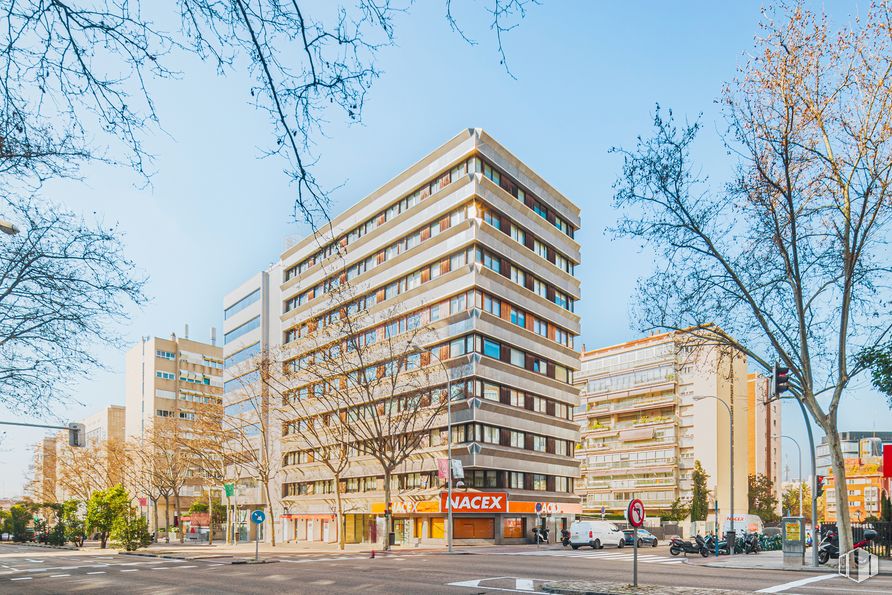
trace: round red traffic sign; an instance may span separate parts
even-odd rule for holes
[[[643,503],[641,500],[636,498],[630,501],[627,511],[627,518],[631,526],[638,528],[642,526],[646,515]]]

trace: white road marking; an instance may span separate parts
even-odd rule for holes
[[[107,572],[103,571],[95,571],[91,572],[87,572],[86,574],[89,575],[93,575],[104,574]]]
[[[29,562],[34,563],[43,563],[43,560],[29,559],[25,559]]]
[[[515,586],[518,590],[522,590],[533,591],[534,589],[534,583],[532,579],[521,579],[519,578],[515,580]]]
[[[758,593],[778,593],[790,589],[833,578],[837,576],[836,574],[825,574],[810,577],[782,584],[756,591]]]
[[[187,566],[181,566],[177,567],[178,569],[195,568],[198,566],[194,565],[189,565]]]
[[[21,577],[17,578],[13,578],[9,580],[14,581],[30,580],[33,578],[31,577]]]
[[[57,578],[64,577],[68,577],[71,575],[69,574],[59,574],[55,575],[50,575],[50,578]]]
[[[123,569],[119,572],[136,572],[140,569]]]

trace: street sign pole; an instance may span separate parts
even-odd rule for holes
[[[638,583],[638,542],[637,529],[634,530],[633,537],[633,586],[637,587]]]
[[[638,587],[638,530],[643,524],[646,516],[643,502],[639,499],[635,498],[629,502],[626,514],[627,519],[629,523],[633,528],[633,586]]]
[[[251,520],[255,525],[255,562],[259,562],[259,536],[260,528],[265,519],[265,513],[260,509],[252,511],[251,516]]]

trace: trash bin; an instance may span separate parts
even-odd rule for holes
[[[394,546],[396,543],[396,536],[395,532],[390,532],[388,535],[388,542],[390,546]]]

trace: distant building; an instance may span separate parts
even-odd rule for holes
[[[883,458],[883,443],[892,436],[892,432],[844,432],[839,434],[842,439],[845,464],[849,514],[852,522],[861,522],[870,517],[879,518],[882,512],[882,497],[889,494],[892,488],[889,478],[884,477]],[[824,446],[826,462],[818,467],[819,471],[825,470],[825,487],[823,496],[825,505],[824,521],[833,522],[837,521],[838,507],[835,490],[835,478],[829,466],[829,450],[825,436],[818,448],[819,454]]]
[[[57,436],[45,437],[33,447],[33,476],[28,494],[35,502],[56,502],[56,482]]]
[[[855,459],[859,458],[860,440],[867,438],[877,438],[882,444],[892,443],[892,432],[888,431],[848,431],[839,433],[843,455],[843,459]],[[825,436],[821,436],[821,441],[816,447],[816,466],[818,475],[827,475],[831,473],[831,460],[830,449]]]
[[[205,343],[189,339],[187,326],[185,338],[172,335],[169,339],[147,337],[128,351],[125,357],[125,438],[138,441],[147,439],[156,420],[164,419],[177,425],[186,440],[195,421],[206,415],[218,416],[222,406],[223,378],[223,349],[215,344],[215,332],[212,328],[212,343]],[[195,497],[201,494],[203,483],[200,473],[188,473],[191,477],[180,494],[180,512],[186,511]],[[167,513],[173,522],[174,504],[172,497]],[[163,510],[158,524],[164,525]],[[145,494],[134,493],[135,498]],[[165,504],[161,500],[159,508]],[[147,518],[155,518],[152,513]]]
[[[582,434],[576,453],[582,467],[576,490],[583,499],[583,511],[587,514],[621,514],[631,498],[641,498],[652,517],[667,512],[676,499],[687,504],[692,498],[692,475],[695,461],[699,460],[709,476],[707,485],[718,498],[722,516],[730,511],[729,418],[725,406],[713,399],[696,399],[714,395],[726,403],[733,403],[735,414],[735,434],[734,507],[737,514],[747,512],[748,412],[746,358],[739,356],[732,359],[713,348],[685,346],[685,336],[679,333],[664,333],[582,353],[581,370],[574,379],[581,392],[575,419],[580,423]]]
[[[770,478],[775,488],[778,503],[777,512],[781,512],[782,483],[781,458],[782,425],[781,420],[781,405],[779,399],[768,401],[771,379],[756,373],[750,373],[747,378],[747,403],[748,463],[747,467],[749,475],[762,474]],[[807,452],[802,451],[803,464],[806,464]]]

